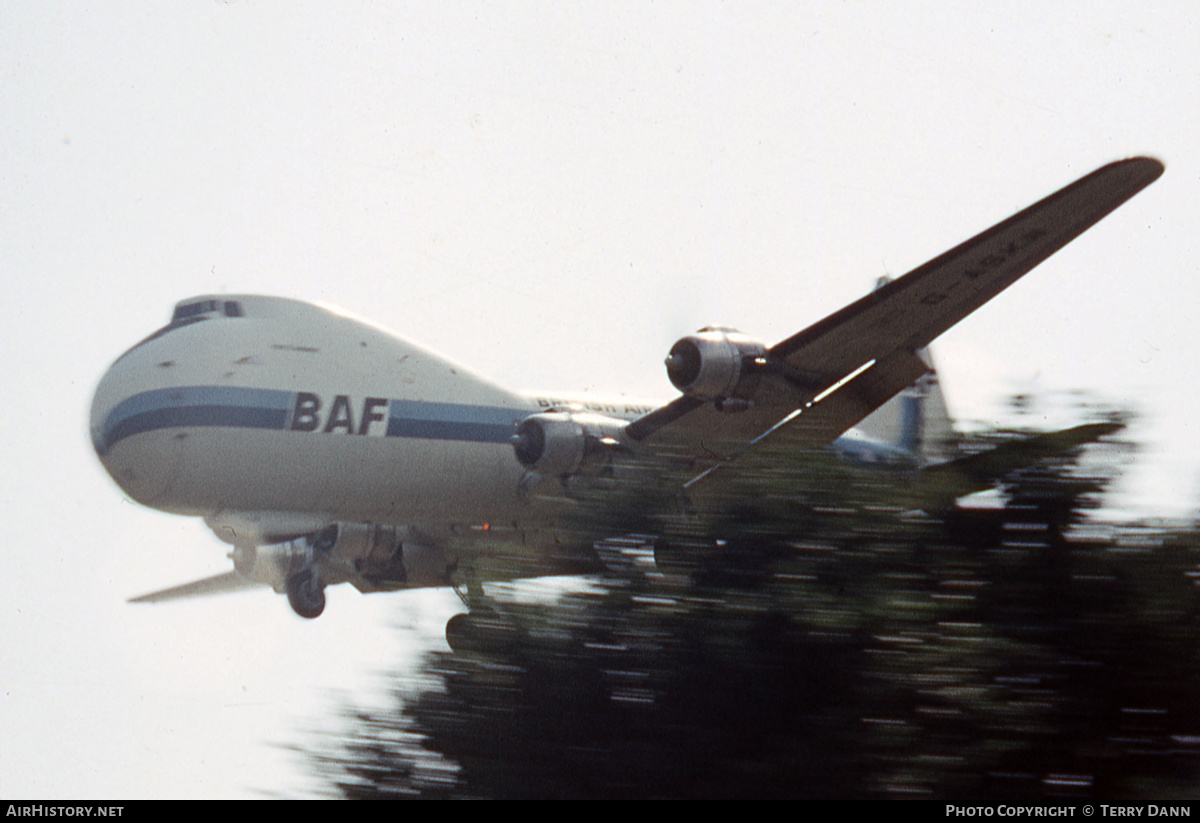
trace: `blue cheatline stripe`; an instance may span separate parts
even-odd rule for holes
[[[135,395],[117,405],[108,415],[94,444],[97,452],[103,456],[116,442],[136,434],[171,427],[227,427],[273,429],[284,429],[294,401],[294,393],[278,390],[201,386],[194,386],[149,391]]]
[[[496,443],[506,442],[514,434],[514,425],[530,413],[509,408],[398,400],[392,399],[386,436]]]
[[[194,386],[150,391],[138,394],[117,405],[107,416],[100,432],[94,434],[94,447],[101,456],[122,439],[141,433],[172,427],[224,427],[283,430],[287,427],[298,393],[279,390],[202,386]],[[514,425],[532,412],[513,408],[413,401],[391,399],[386,436],[426,439],[497,443],[507,442],[514,431]],[[328,411],[327,399],[322,418]]]

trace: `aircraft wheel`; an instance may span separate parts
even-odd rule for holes
[[[506,618],[489,610],[456,614],[448,622],[446,628],[447,641],[454,653],[496,651],[510,647],[519,641],[521,635],[517,627]]]
[[[304,570],[290,577],[287,583],[287,595],[289,604],[298,615],[307,619],[314,619],[322,613],[325,606],[325,599],[324,588],[321,584],[315,570]]]
[[[450,618],[446,626],[445,633],[447,641],[452,651],[459,653],[470,650],[474,651],[479,649],[478,631],[469,613],[459,613]]]

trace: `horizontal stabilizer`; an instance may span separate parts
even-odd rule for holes
[[[1124,426],[1120,423],[1095,423],[1007,442],[989,450],[925,468],[921,470],[915,484],[914,492],[922,499],[922,509],[931,510],[950,507],[957,498],[993,488],[997,482],[1010,473],[1033,465],[1043,460],[1068,453],[1079,447],[1120,431]]]
[[[128,603],[153,603],[197,597],[231,593],[252,588],[258,588],[262,585],[249,581],[239,575],[234,570],[223,574],[194,581],[129,599]]]

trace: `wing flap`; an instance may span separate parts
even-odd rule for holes
[[[716,477],[724,466],[753,471],[757,453],[752,447],[765,442],[779,450],[794,452],[810,451],[824,448],[841,434],[866,418],[869,414],[930,370],[930,366],[916,353],[905,350],[899,350],[876,362],[810,405],[784,420],[748,445],[744,453],[716,465],[687,483],[686,488],[693,491]]]

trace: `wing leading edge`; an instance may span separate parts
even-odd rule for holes
[[[788,435],[809,448],[826,446],[920,376],[927,368],[917,352],[1158,178],[1165,171],[1162,163],[1152,158],[1137,157],[1106,165],[774,346],[753,365],[761,373],[752,404],[737,413],[722,411],[720,403],[685,395],[629,424],[627,435],[674,458],[686,460],[699,472],[720,464],[782,427],[799,427]]]

